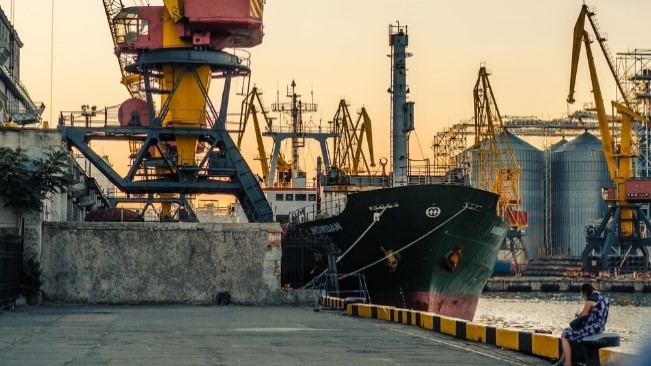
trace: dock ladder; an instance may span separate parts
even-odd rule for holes
[[[341,309],[341,306],[334,306],[326,299],[331,296],[337,298],[343,298],[344,303],[370,303],[370,297],[364,273],[357,273],[352,276],[357,278],[357,289],[342,291],[339,285],[339,275],[336,264],[336,258],[342,253],[334,244],[330,244],[327,251],[328,259],[328,269],[318,276],[316,280],[317,294],[317,298],[315,302],[314,309],[316,311],[323,309]]]

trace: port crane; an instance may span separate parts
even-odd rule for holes
[[[240,125],[237,143],[238,150],[240,149],[246,128],[250,120],[253,121],[258,151],[258,156],[256,159],[260,160],[263,181],[269,177],[269,165],[268,158],[262,137],[262,131],[258,117],[258,114],[262,114],[262,117],[265,123],[264,126],[265,130],[269,130],[272,126],[272,119],[267,115],[269,114],[265,108],[261,97],[262,93],[255,85],[251,91],[242,102],[240,118]]]
[[[164,0],[162,6],[143,6],[123,7],[121,0],[103,0],[122,74],[122,80],[132,97],[121,104],[117,123],[108,122],[107,113],[101,126],[91,124],[93,118],[87,118],[85,127],[73,125],[73,119],[60,115],[58,128],[69,147],[78,149],[89,161],[123,192],[131,196],[156,194],[161,198],[162,219],[171,219],[171,200],[195,194],[227,194],[237,197],[250,222],[271,222],[273,214],[258,181],[249,168],[226,128],[229,93],[232,80],[237,77],[248,77],[250,70],[248,53],[242,49],[256,46],[263,41],[262,20],[264,0],[226,0],[218,2],[208,2],[201,0]],[[126,175],[122,175],[90,148],[90,142],[97,139],[120,141],[138,141],[141,145],[132,152],[132,163]],[[223,88],[221,102],[215,105],[207,93],[213,81],[221,81]],[[93,107],[89,116],[96,116]]]
[[[647,271],[649,267],[648,247],[651,243],[648,233],[651,228],[651,223],[640,207],[640,203],[651,203],[651,181],[647,179],[637,179],[633,177],[632,162],[635,155],[633,147],[633,122],[648,123],[647,119],[633,110],[620,83],[604,38],[600,33],[595,20],[595,12],[583,4],[574,28],[569,93],[566,101],[571,104],[575,102],[574,96],[578,64],[582,45],[584,45],[587,59],[603,151],[609,173],[614,186],[606,188],[602,193],[609,205],[609,211],[597,227],[588,227],[586,234],[587,244],[582,254],[584,271],[615,271],[625,273],[637,271]],[[615,129],[609,126],[609,118],[606,112],[592,51],[590,35],[585,28],[586,18],[602,51],[620,93],[623,99],[623,103],[612,101],[612,106],[619,116],[615,122],[619,124],[619,141],[616,140]]]
[[[528,217],[526,212],[522,210],[519,189],[520,176],[521,170],[509,141],[509,137],[502,120],[488,76],[490,75],[485,66],[481,66],[473,92],[474,98],[475,134],[474,148],[476,153],[475,175],[477,187],[498,194],[497,215],[505,220],[510,226],[502,249],[510,251],[511,261],[517,274],[521,271],[520,257],[527,261],[527,254],[522,241],[524,234],[523,229],[528,226]]]
[[[330,166],[330,160],[327,148],[327,139],[336,137],[332,130],[323,131],[320,127],[316,128],[305,123],[303,116],[317,111],[318,105],[314,103],[302,102],[301,97],[296,91],[296,84],[294,80],[287,90],[287,96],[291,102],[276,102],[271,104],[271,111],[289,116],[287,124],[274,123],[275,118],[269,116],[261,97],[262,93],[255,85],[252,90],[243,101],[237,146],[240,148],[249,119],[253,121],[258,152],[256,160],[260,160],[264,186],[268,188],[275,187],[285,187],[293,185],[293,181],[300,185],[297,181],[305,179],[305,173],[298,164],[299,160],[299,149],[305,147],[305,139],[312,139],[317,141],[321,148],[323,163],[327,170]],[[292,159],[288,162],[280,151],[282,143],[286,140],[291,140]],[[272,153],[268,157],[263,139],[265,136],[273,139]],[[260,113],[264,122],[264,129],[260,128],[261,122],[258,117]]]
[[[453,169],[461,167],[467,170],[470,166],[465,166],[469,163],[470,159],[464,152],[467,145],[467,138],[464,132],[465,124],[456,124],[437,133],[433,138],[431,148],[434,154],[434,165],[433,163],[434,174],[441,176]]]
[[[121,82],[126,88],[130,95],[141,99],[145,99],[144,88],[144,81],[140,74],[130,72],[126,70],[127,65],[133,64],[135,62],[134,55],[130,53],[119,53],[117,56],[118,63],[122,77],[121,78]],[[113,24],[113,19],[125,8],[121,0],[103,0],[103,3],[108,23],[114,47],[118,48],[118,42],[119,44],[117,29],[111,25]]]
[[[334,130],[337,136],[334,141],[333,166],[341,170],[346,174],[351,174],[355,175],[363,172],[369,173],[371,168],[376,166],[374,159],[371,120],[364,106],[358,113],[357,120],[353,122],[346,100],[341,99],[337,110],[333,118]],[[363,149],[364,142],[366,142],[369,158],[367,159]]]

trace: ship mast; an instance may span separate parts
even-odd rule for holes
[[[305,103],[300,100],[300,95],[296,93],[296,83],[292,79],[291,91],[287,90],[287,97],[291,98],[291,102],[284,103],[276,102],[271,105],[271,111],[290,114],[291,120],[291,126],[274,126],[270,124],[268,130],[262,133],[263,136],[268,136],[273,138],[273,147],[271,157],[267,186],[272,187],[276,186],[275,177],[281,155],[280,150],[282,142],[286,139],[291,139],[292,145],[292,160],[291,164],[292,176],[292,186],[297,187],[306,187],[304,171],[300,173],[299,158],[300,149],[305,146],[305,139],[309,138],[317,140],[320,144],[324,167],[327,170],[330,166],[330,159],[328,153],[326,142],[328,138],[333,138],[337,135],[331,131],[322,132],[321,127],[315,128],[305,124],[303,120],[303,113],[313,113],[317,111],[317,104],[311,103]]]
[[[305,146],[305,139],[301,136],[303,131],[302,108],[302,102],[298,99],[301,95],[297,95],[295,90],[296,84],[293,79],[291,86],[292,90],[290,96],[289,92],[287,96],[291,97],[291,117],[292,131],[294,134],[292,137],[292,178],[295,180],[298,176],[300,167],[299,164],[299,149]]]
[[[391,127],[392,149],[392,170],[393,186],[400,186],[407,185],[409,162],[408,141],[409,134],[414,128],[414,121],[413,116],[414,106],[414,102],[407,102],[407,96],[409,89],[406,83],[406,58],[412,55],[405,50],[408,44],[407,26],[400,26],[397,21],[397,25],[389,25],[389,37],[391,49],[391,68],[392,84],[388,91],[392,94]]]

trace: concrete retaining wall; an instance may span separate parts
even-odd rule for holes
[[[242,304],[271,305],[315,300],[315,294],[296,291],[288,292],[282,291],[279,282],[281,252],[280,245],[281,228],[276,224],[210,224],[188,223],[118,223],[72,222],[58,223],[44,222],[43,227],[42,272],[44,301],[115,304],[128,303],[215,303],[216,294],[225,291],[230,293],[232,302]]]

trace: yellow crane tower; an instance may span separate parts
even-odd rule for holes
[[[633,179],[632,161],[636,155],[633,151],[633,121],[647,122],[646,118],[633,111],[619,80],[607,47],[594,19],[595,13],[583,4],[574,28],[569,93],[567,99],[567,103],[574,103],[574,90],[582,42],[585,47],[604,156],[614,186],[605,190],[604,195],[610,206],[609,212],[599,226],[587,233],[587,244],[582,254],[584,271],[615,270],[622,271],[649,270],[647,246],[651,244],[641,227],[646,226],[647,231],[651,228],[651,224],[637,203],[651,203],[651,182],[647,179]],[[616,138],[615,125],[611,128],[604,104],[591,46],[590,36],[584,28],[586,18],[589,23],[604,55],[619,92],[623,99],[623,104],[615,101],[610,102],[620,116],[616,121],[619,126],[619,142]]]
[[[522,243],[523,229],[528,226],[527,213],[521,210],[521,201],[519,193],[520,168],[512,148],[495,99],[485,66],[481,66],[478,75],[474,90],[475,141],[474,146],[477,156],[475,167],[476,171],[476,184],[478,188],[490,191],[499,195],[497,214],[509,224],[510,229],[505,240],[504,248],[509,250],[516,274],[520,269],[519,257],[527,261],[527,253]]]
[[[241,149],[241,145],[246,127],[250,117],[253,121],[256,136],[256,140],[258,151],[258,155],[257,160],[260,160],[261,166],[261,170],[263,174],[263,180],[266,182],[269,174],[269,165],[268,158],[262,137],[262,132],[258,118],[258,113],[262,114],[265,124],[266,129],[271,129],[271,120],[265,108],[261,98],[261,93],[255,85],[251,91],[242,102],[242,111],[240,115],[240,127],[238,135],[237,144],[238,149]]]
[[[338,109],[333,118],[334,128],[336,135],[334,143],[333,166],[338,168],[347,174],[358,174],[363,172],[368,173],[371,167],[375,167],[372,136],[371,120],[364,106],[359,112],[357,120],[354,123],[349,112],[347,102],[343,99],[340,101]],[[366,141],[367,147],[369,154],[369,161],[367,161],[366,156],[363,151],[363,142]]]
[[[103,172],[130,199],[129,195],[147,195],[147,203],[154,202],[160,203],[160,220],[175,220],[180,216],[171,210],[174,204],[190,208],[186,198],[196,194],[227,194],[235,196],[243,206],[250,221],[271,221],[273,216],[263,192],[226,128],[231,85],[234,78],[250,77],[250,60],[244,48],[254,47],[262,42],[264,0],[231,0],[227,1],[183,0],[162,0],[160,5],[146,5],[125,7],[122,0],[102,0],[122,74],[121,80],[132,97],[121,104],[117,115],[120,126],[129,126],[130,130],[123,129],[113,130],[105,123],[102,131],[90,130],[89,122],[83,129],[65,124],[62,117],[58,126],[71,148],[77,148]],[[128,140],[133,148],[129,171],[123,176],[99,158],[88,144],[99,136],[104,139]],[[214,79],[223,87],[220,104],[213,104],[209,91]]]
[[[255,85],[252,90],[242,102],[240,118],[240,127],[238,133],[237,146],[240,150],[249,119],[253,121],[258,153],[258,155],[253,158],[260,161],[261,169],[263,176],[263,183],[269,182],[270,166],[271,162],[270,156],[267,154],[263,139],[264,132],[268,132],[273,131],[273,117],[270,117],[268,112],[264,106],[262,99],[262,93]],[[279,154],[276,170],[277,175],[287,174],[292,168],[291,162],[287,162],[283,154]],[[263,132],[260,126],[260,120],[257,118],[259,113],[263,116],[265,131]]]

